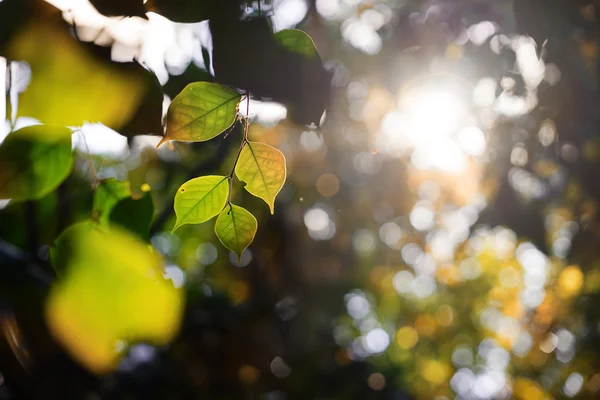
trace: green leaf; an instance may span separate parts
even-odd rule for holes
[[[110,214],[110,220],[113,225],[118,225],[136,234],[141,238],[145,240],[149,240],[149,233],[154,213],[154,205],[150,194],[146,193],[141,199],[126,198],[120,201],[115,205]]]
[[[95,219],[102,223],[106,223],[113,208],[119,201],[131,196],[130,185],[129,181],[120,181],[114,178],[109,178],[100,182],[94,194],[92,214]]]
[[[248,142],[242,150],[235,169],[235,173],[241,181],[246,183],[245,187],[248,192],[264,200],[270,207],[271,214],[274,214],[274,202],[277,195],[285,183],[286,175],[286,167],[284,155],[277,149],[267,144],[256,142]]]
[[[50,247],[49,253],[51,264],[58,276],[61,277],[65,272],[69,262],[70,255],[73,250],[73,246],[72,242],[74,238],[80,237],[87,234],[91,229],[102,229],[98,224],[91,220],[86,220],[72,225],[63,230]]]
[[[167,115],[167,126],[165,135],[158,145],[170,140],[175,140],[187,142],[198,142],[210,140],[226,130],[235,122],[241,95],[237,92],[227,87],[216,83],[206,82],[197,82],[187,85],[175,99],[170,104]]]
[[[310,59],[312,59],[318,56],[317,50],[311,37],[303,31],[295,29],[285,29],[287,30],[282,30],[274,34],[275,41],[282,47],[288,50],[302,55]]]
[[[53,190],[63,181],[67,178],[72,169],[74,157],[71,147],[71,130],[62,127],[37,125],[24,128],[9,134],[0,147],[0,199],[11,199],[16,200],[39,199]]]
[[[56,340],[65,347],[72,357],[94,373],[101,374],[109,372],[116,367],[123,352],[130,343],[141,341],[150,342],[160,346],[167,344],[175,335],[179,329],[183,308],[184,298],[182,290],[174,287],[173,282],[163,277],[163,259],[143,242],[117,227],[108,229],[71,229],[64,233],[64,238],[69,244],[68,248],[58,246],[56,257],[66,260],[67,266],[62,276],[54,282],[45,305],[46,318],[50,331]]]
[[[229,186],[228,177],[212,175],[192,179],[184,183],[178,190],[175,196],[174,203],[174,207],[176,215],[176,223],[172,231],[173,232],[181,226],[187,224],[199,224],[207,221],[220,213],[226,204],[229,193]]]
[[[215,233],[223,245],[228,249],[236,253],[240,257],[243,252],[252,242],[257,231],[258,225],[256,218],[247,210],[237,205],[231,204],[222,210],[217,219],[215,225]]]

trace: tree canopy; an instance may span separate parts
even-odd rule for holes
[[[600,2],[589,0],[368,0],[0,0],[0,153],[0,399],[39,398],[384,399],[503,399],[598,398],[600,391],[600,315],[595,303],[600,297],[599,219],[600,183],[595,170],[600,162]]]

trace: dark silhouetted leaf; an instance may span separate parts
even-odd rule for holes
[[[106,16],[122,16],[131,17],[135,16],[147,19],[146,12],[143,0],[90,0],[90,2],[96,9],[100,13]]]
[[[120,226],[137,235],[144,240],[149,240],[149,232],[154,213],[154,205],[150,194],[146,193],[141,199],[134,199],[130,197],[124,199],[118,202],[113,208],[110,214],[110,218],[111,224]]]
[[[193,23],[209,19],[223,13],[232,13],[236,14],[239,11],[241,2],[240,0],[148,0],[146,7],[148,11],[152,11],[165,17],[174,22],[185,23]]]
[[[114,206],[120,201],[131,196],[130,186],[129,181],[119,181],[114,178],[110,178],[100,182],[94,194],[92,213],[93,217],[101,222],[106,222],[109,220],[109,216]]]
[[[305,34],[287,32],[281,35],[278,40],[273,36],[271,28],[267,20],[263,18],[254,18],[247,20],[233,20],[217,21],[211,20],[210,24],[213,40],[213,65],[216,79],[220,82],[232,85],[250,92],[252,96],[262,99],[269,99],[280,102],[288,106],[290,119],[301,124],[319,123],[330,97],[330,76],[324,68],[319,57],[307,57],[308,49]]]
[[[193,61],[181,75],[170,75],[169,79],[163,87],[164,92],[172,99],[176,97],[188,84],[195,82],[205,81],[209,82],[214,81],[214,77],[207,71],[198,67]]]

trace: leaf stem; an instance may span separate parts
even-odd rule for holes
[[[249,118],[249,92],[246,92],[245,97],[246,95],[246,116],[244,119],[243,137],[235,160],[230,173],[227,177],[229,181],[229,190],[227,202],[228,205],[231,205],[231,197],[233,185],[233,178],[236,167],[242,151],[245,146],[248,142]]]

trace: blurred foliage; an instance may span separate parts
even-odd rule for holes
[[[1,127],[0,184],[8,168],[18,164],[42,188],[23,202],[13,192],[0,204],[0,398],[416,399],[597,398],[600,392],[600,293],[598,202],[600,200],[599,6],[594,0],[304,1],[85,1],[0,0],[0,82],[6,82],[7,123]],[[38,169],[37,142],[10,147],[34,120],[73,127],[73,165],[59,183],[42,179],[61,163],[45,163]],[[277,153],[277,165],[259,188],[241,169],[255,141]],[[174,143],[155,149],[166,121],[166,138],[187,141],[172,126],[197,121],[193,141],[213,139],[202,143]],[[236,99],[208,123],[215,90],[190,96],[190,86],[215,88]],[[196,185],[200,179],[220,186],[214,197],[180,202],[206,186]],[[254,157],[257,171],[272,161]],[[287,118],[269,100],[286,105]],[[229,185],[234,174],[247,186]]]

